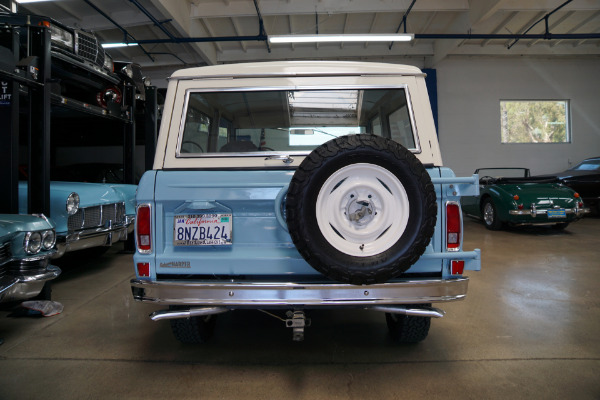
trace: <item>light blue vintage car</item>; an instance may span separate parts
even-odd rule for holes
[[[60,182],[54,181],[50,183],[51,219],[56,225],[57,238],[56,243],[57,252],[53,258],[61,257],[66,252],[103,246],[109,246],[118,241],[127,239],[129,233],[133,232],[135,215],[135,201],[136,185],[118,184],[105,184],[74,182]],[[19,182],[19,213],[27,213],[27,182]]]
[[[0,303],[20,301],[38,296],[44,288],[46,283],[60,275],[61,271],[58,267],[49,264],[49,260],[56,252],[55,245],[56,239],[55,226],[53,222],[44,216],[28,215],[0,214]]]
[[[310,321],[305,312],[317,308],[359,308],[385,313],[391,339],[412,344],[427,338],[431,319],[444,316],[444,312],[431,304],[465,299],[469,278],[462,273],[481,269],[480,250],[462,251],[463,229],[460,196],[478,194],[478,176],[456,177],[453,171],[443,165],[423,73],[415,67],[376,63],[307,61],[222,65],[188,69],[176,72],[170,78],[153,169],[144,174],[138,186],[136,228],[135,278],[131,282],[134,300],[166,306],[152,314],[152,320],[169,320],[175,337],[185,343],[204,343],[214,331],[215,315],[237,309],[268,309],[291,330],[293,340],[301,340]]]

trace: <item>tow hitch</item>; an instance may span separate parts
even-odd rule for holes
[[[306,317],[304,311],[298,310],[290,310],[286,312],[286,319],[280,317],[267,311],[263,310],[258,310],[270,316],[279,320],[283,321],[288,328],[292,328],[292,337],[293,341],[304,341],[304,328],[311,326],[311,319]]]
[[[293,341],[304,341],[304,328],[311,325],[311,320],[306,318],[304,311],[287,311],[286,316],[289,317],[285,321],[287,327],[292,328],[293,332]]]

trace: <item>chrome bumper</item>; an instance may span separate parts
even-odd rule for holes
[[[417,304],[463,300],[467,295],[468,277],[451,279],[421,280],[394,282],[361,286],[345,284],[312,284],[259,282],[253,283],[218,282],[208,283],[173,281],[150,281],[138,279],[131,280],[132,293],[135,300],[150,303],[169,305],[214,306],[230,308],[309,307],[347,306],[354,307],[366,307],[378,305]]]
[[[0,303],[5,302],[9,302],[20,301],[32,298],[38,295],[42,290],[45,283],[50,280],[54,279],[59,276],[61,272],[60,268],[48,264],[45,270],[46,271],[32,275],[29,275],[23,272],[18,275],[10,275],[3,277],[0,281]]]
[[[66,234],[58,234],[56,247],[58,252],[53,256],[54,259],[63,256],[65,252],[80,250],[94,247],[105,246],[110,246],[117,241],[126,240],[129,234],[133,232],[134,228],[134,223],[135,217],[131,216],[126,216],[125,224],[115,225],[105,227],[88,229]]]
[[[514,210],[509,210],[509,215],[524,216],[528,216],[535,217],[538,215],[548,215],[547,209],[540,209],[530,208],[532,209]],[[564,210],[566,214],[574,214],[577,216],[582,216],[585,214],[590,213],[590,208],[569,208]]]

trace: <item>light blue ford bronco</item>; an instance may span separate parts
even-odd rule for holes
[[[176,338],[184,343],[204,343],[213,333],[216,315],[235,309],[259,309],[281,318],[296,340],[302,340],[310,320],[305,313],[314,308],[360,308],[384,312],[392,339],[402,342],[419,342],[427,336],[431,318],[442,317],[445,313],[431,304],[464,299],[469,279],[462,272],[480,269],[480,250],[462,251],[462,216],[459,196],[477,194],[477,176],[459,178],[443,166],[423,72],[416,67],[358,62],[320,62],[275,62],[211,66],[177,71],[170,77],[153,169],[144,174],[137,191],[135,278],[130,282],[135,300],[167,306],[151,315],[152,320],[169,319]]]

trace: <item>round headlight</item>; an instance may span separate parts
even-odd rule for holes
[[[44,250],[49,250],[53,248],[56,242],[56,235],[54,230],[48,230],[43,232],[42,237],[42,246]]]
[[[24,250],[29,254],[35,254],[39,252],[41,248],[42,244],[42,235],[38,232],[29,232],[25,235],[24,244]]]
[[[80,201],[79,195],[77,193],[73,192],[68,197],[66,203],[66,210],[68,214],[69,215],[73,215],[77,212],[79,207]]]

